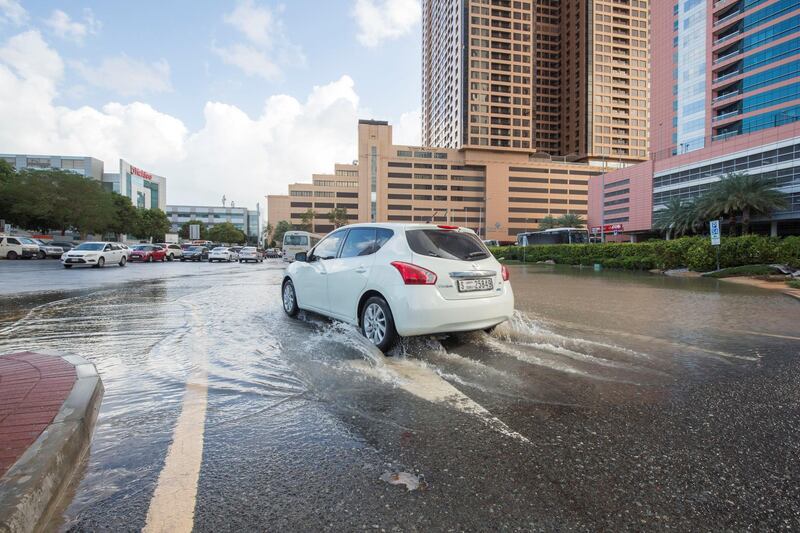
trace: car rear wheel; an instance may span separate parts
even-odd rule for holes
[[[120,267],[124,267],[125,266],[127,261],[127,257],[124,255],[123,255],[118,263]]]
[[[282,293],[283,306],[284,310],[288,316],[292,317],[296,316],[299,310],[297,303],[295,290],[292,281],[287,279],[283,284]]]
[[[39,259],[46,259],[47,256],[45,252],[43,251],[39,251],[38,255]]]
[[[397,338],[397,334],[394,325],[392,313],[386,301],[382,297],[374,296],[367,300],[362,310],[360,320],[362,333],[366,338],[382,351],[385,352],[394,344]]]
[[[174,260],[174,256],[171,252],[167,258],[168,261],[172,262]]]

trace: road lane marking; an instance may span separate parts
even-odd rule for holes
[[[204,346],[191,346],[192,361],[196,366],[196,370],[187,381],[180,414],[173,433],[173,440],[168,450],[164,465],[160,473],[147,515],[146,523],[143,531],[147,533],[172,533],[191,532],[194,525],[194,517],[200,469],[202,464],[205,424],[208,397],[207,364],[207,351]],[[189,303],[194,324],[199,326],[194,334],[188,337],[194,342],[204,343],[205,333],[195,308]]]
[[[408,360],[394,360],[387,358],[381,370],[377,369],[366,361],[350,361],[352,367],[366,374],[382,379],[386,377],[387,372],[400,379],[393,380],[399,387],[416,396],[433,403],[442,403],[477,417],[488,426],[494,430],[507,436],[526,443],[530,442],[527,438],[510,428],[503,422],[482,406],[467,396],[448,382],[426,365]]]

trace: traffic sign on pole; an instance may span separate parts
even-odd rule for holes
[[[711,220],[710,223],[710,230],[711,244],[714,246],[719,246],[721,242],[720,237],[720,224],[719,220]]]
[[[189,227],[189,238],[192,240],[199,240],[200,238],[200,225],[198,224],[191,224]]]

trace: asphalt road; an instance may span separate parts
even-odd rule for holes
[[[685,530],[798,529],[800,523],[800,303],[784,295],[707,280],[689,280],[536,266],[511,268],[518,312],[513,321],[494,332],[409,340],[387,358],[369,346],[353,328],[310,315],[295,321],[282,315],[279,292],[283,264],[160,264],[64,271],[56,261],[2,261],[0,271],[0,352],[42,348],[78,353],[96,363],[107,389],[90,453],[51,528],[72,531],[160,529],[209,531],[412,530]]]

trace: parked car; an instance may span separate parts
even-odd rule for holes
[[[159,245],[143,244],[132,246],[131,253],[129,259],[131,261],[151,262],[158,261],[166,261],[166,250]]]
[[[208,257],[209,263],[214,261],[221,262],[226,261],[224,262],[238,261],[239,255],[233,248],[227,247],[217,247],[212,249]]]
[[[283,308],[289,316],[295,316],[299,309],[310,310],[359,326],[365,337],[383,351],[389,349],[398,337],[489,329],[511,318],[514,308],[514,299],[507,268],[496,260],[472,230],[448,225],[370,223],[350,225],[330,233],[308,252],[300,252],[288,267],[282,285]]]
[[[64,267],[68,269],[74,266],[91,266],[97,268],[101,268],[107,264],[117,264],[123,268],[126,264],[128,259],[126,251],[119,243],[105,242],[86,242],[79,245],[70,251],[63,254],[61,261]]]
[[[68,252],[69,251],[79,244],[79,243],[71,241],[52,241],[49,245],[61,247],[64,252]]]
[[[280,249],[276,248],[267,248],[265,254],[267,258],[278,258],[282,257],[282,255]]]
[[[243,247],[239,253],[239,262],[263,262],[264,257],[263,252],[255,247]]]
[[[180,245],[172,243],[159,243],[158,245],[165,249],[166,253],[166,257],[168,261],[172,261],[177,258],[181,258],[183,254],[183,249]]]
[[[29,259],[39,255],[39,246],[34,243],[26,242],[27,238],[11,236],[0,235],[0,257],[13,260],[14,259],[22,258]]]
[[[20,238],[25,243],[38,245],[38,251],[37,255],[39,259],[54,258],[60,258],[64,252],[63,248],[48,243],[40,239],[30,238]]]
[[[183,256],[179,259],[182,261],[193,261],[197,262],[207,260],[209,256],[209,251],[207,247],[203,246],[192,246],[187,249],[183,251]]]

